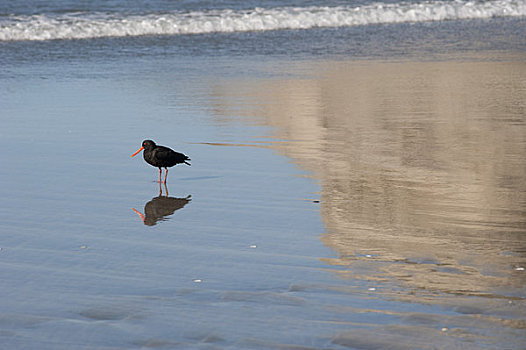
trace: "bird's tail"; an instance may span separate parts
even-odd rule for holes
[[[183,162],[188,165],[191,166],[191,164],[186,161],[190,161],[192,160],[188,157],[185,157],[185,160]]]

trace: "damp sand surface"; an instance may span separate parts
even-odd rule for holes
[[[5,348],[86,349],[178,348],[185,349],[520,349],[526,341],[526,104],[526,66],[523,55],[498,57],[488,56],[425,61],[389,60],[376,61],[263,59],[191,57],[128,58],[115,61],[28,65],[15,66],[4,73],[0,91],[2,129],[0,239],[1,302],[0,339]],[[157,183],[157,170],[131,154],[148,138],[189,155],[192,165],[170,168],[166,187]]]

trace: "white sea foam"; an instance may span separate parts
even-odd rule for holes
[[[178,12],[159,14],[132,15],[91,13],[80,13],[53,16],[47,15],[23,16],[10,16],[0,20],[0,41],[72,39],[152,35],[166,35],[278,30],[283,29],[305,29],[319,27],[334,27],[389,23],[437,21],[465,19],[479,19],[508,16],[526,16],[526,0],[466,1],[434,1],[418,3],[396,3],[392,4],[378,3],[357,7],[319,7],[255,9],[242,11],[224,10],[216,10],[184,13]]]

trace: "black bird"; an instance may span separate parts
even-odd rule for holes
[[[168,170],[167,168],[175,165],[185,163],[183,164],[192,165],[186,161],[190,161],[190,158],[182,153],[176,152],[171,149],[167,147],[156,145],[154,141],[150,140],[146,140],[142,142],[142,147],[130,156],[133,157],[139,153],[140,151],[144,150],[143,156],[145,161],[149,164],[155,167],[159,167],[159,184],[161,181],[162,168],[165,167],[165,171],[164,184],[166,181]]]

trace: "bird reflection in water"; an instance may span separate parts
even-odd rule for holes
[[[163,195],[161,183],[159,183],[159,196],[153,198],[144,205],[144,214],[134,208],[131,209],[140,216],[145,225],[152,226],[156,225],[158,221],[164,220],[176,211],[182,208],[191,201],[191,195],[189,195],[185,198],[168,197],[168,190],[166,184],[164,184],[165,190],[165,195]]]

